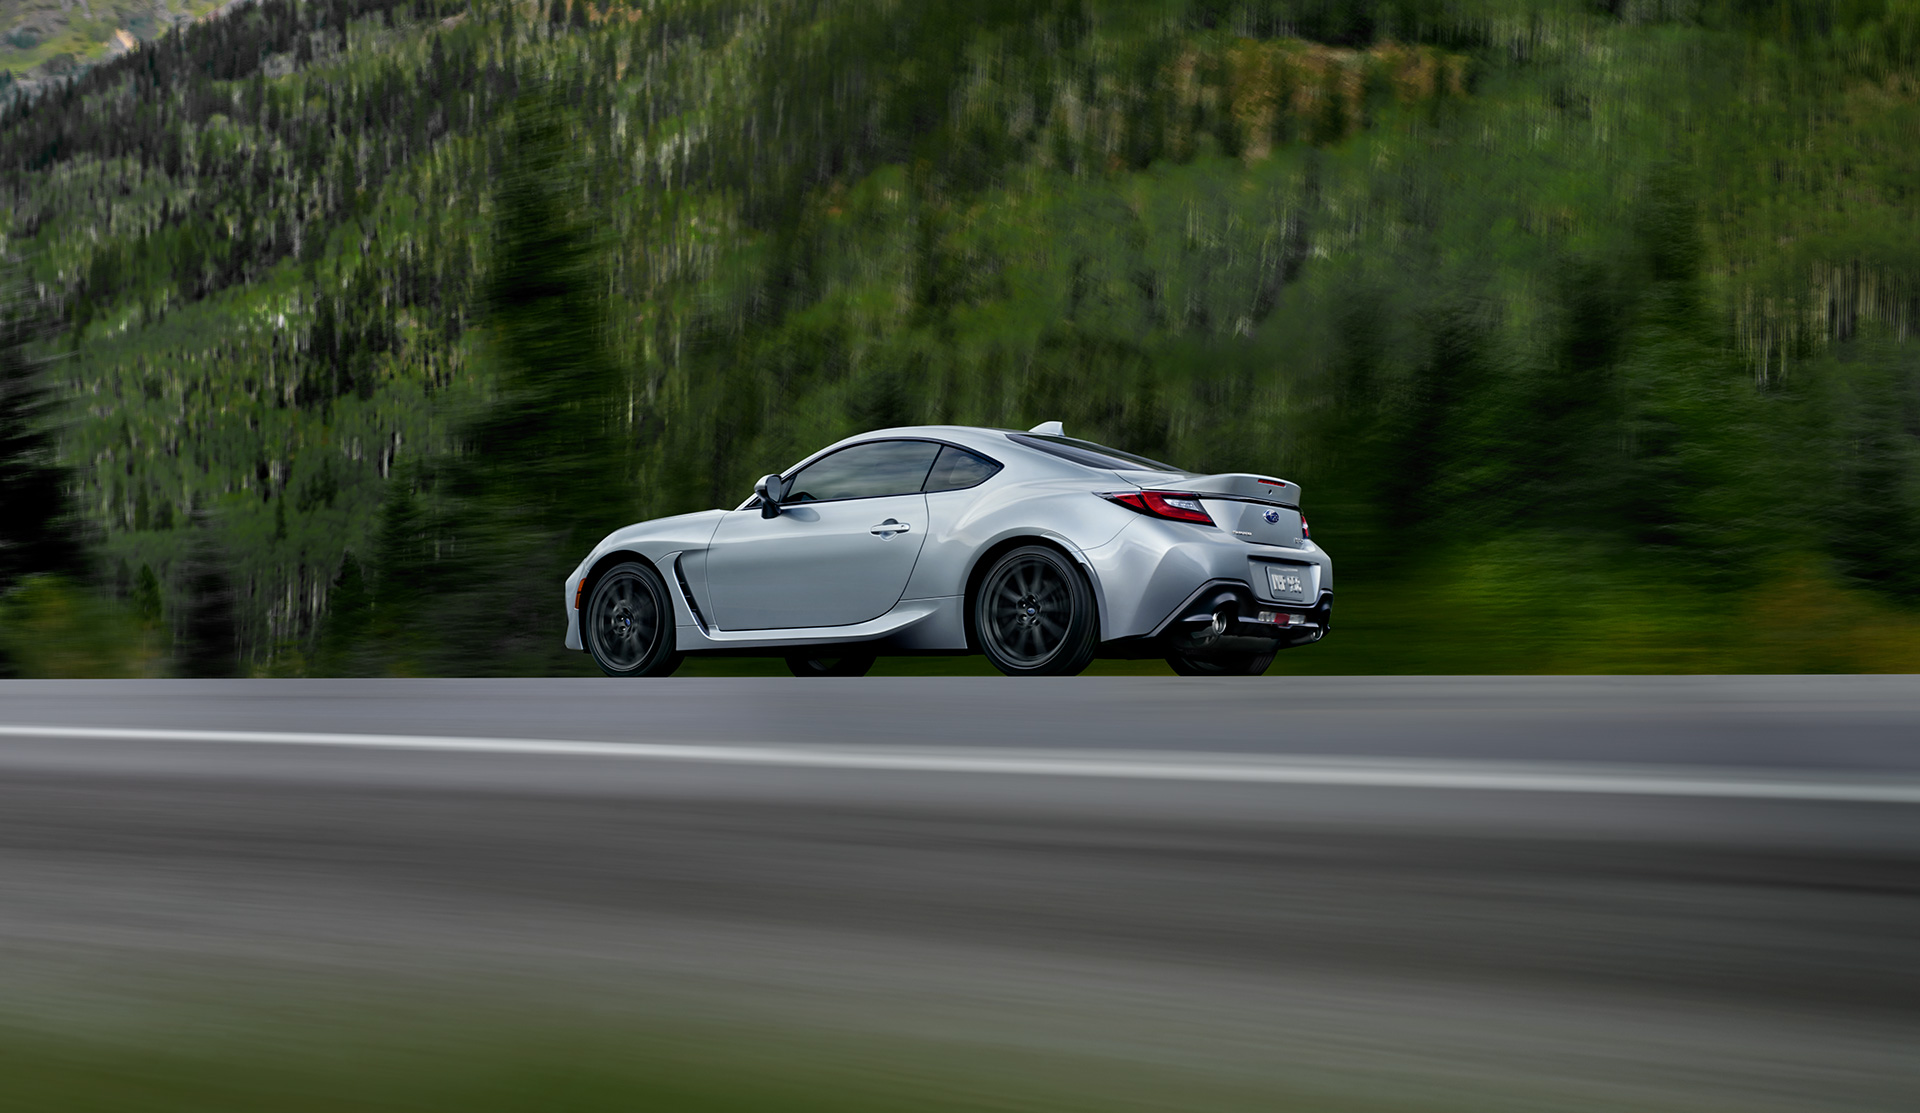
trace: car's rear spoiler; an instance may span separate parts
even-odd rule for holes
[[[1145,488],[1171,490],[1238,499],[1248,499],[1299,508],[1301,489],[1290,481],[1248,473],[1226,473],[1198,476],[1191,476],[1152,472],[1121,472],[1123,477]]]

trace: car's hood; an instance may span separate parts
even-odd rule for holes
[[[1115,473],[1125,480],[1145,489],[1174,490],[1198,494],[1257,499],[1297,507],[1300,503],[1300,489],[1296,484],[1273,477],[1246,473],[1221,473],[1209,475],[1195,475],[1179,472],[1127,471]]]

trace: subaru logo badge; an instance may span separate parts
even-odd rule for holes
[[[1277,524],[1280,518],[1279,510],[1269,509],[1263,512],[1263,517],[1266,522],[1270,524]]]

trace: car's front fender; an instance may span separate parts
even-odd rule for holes
[[[575,601],[583,579],[589,577],[611,557],[631,553],[645,559],[665,576],[669,576],[667,560],[676,553],[704,553],[725,512],[709,510],[637,523],[615,530],[602,539],[569,575],[563,592],[567,618],[566,648],[578,650],[584,648]]]

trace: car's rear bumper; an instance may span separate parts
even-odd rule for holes
[[[1334,593],[1325,590],[1312,606],[1263,602],[1245,583],[1219,581],[1202,587],[1153,635],[1166,645],[1199,653],[1247,651],[1258,652],[1307,644],[1320,640],[1330,630]]]
[[[1245,543],[1219,530],[1141,518],[1107,544],[1083,553],[1100,587],[1102,641],[1157,637],[1192,611],[1188,607],[1209,590],[1218,587],[1237,589],[1238,613],[1251,622],[1262,611],[1298,614],[1316,610],[1332,593],[1332,560],[1319,546],[1304,541],[1297,547]],[[1266,572],[1271,568],[1283,569],[1298,581],[1298,594],[1286,599],[1276,594]],[[1259,635],[1298,644],[1305,628],[1277,635],[1271,625]],[[1325,625],[1315,622],[1323,635]]]

